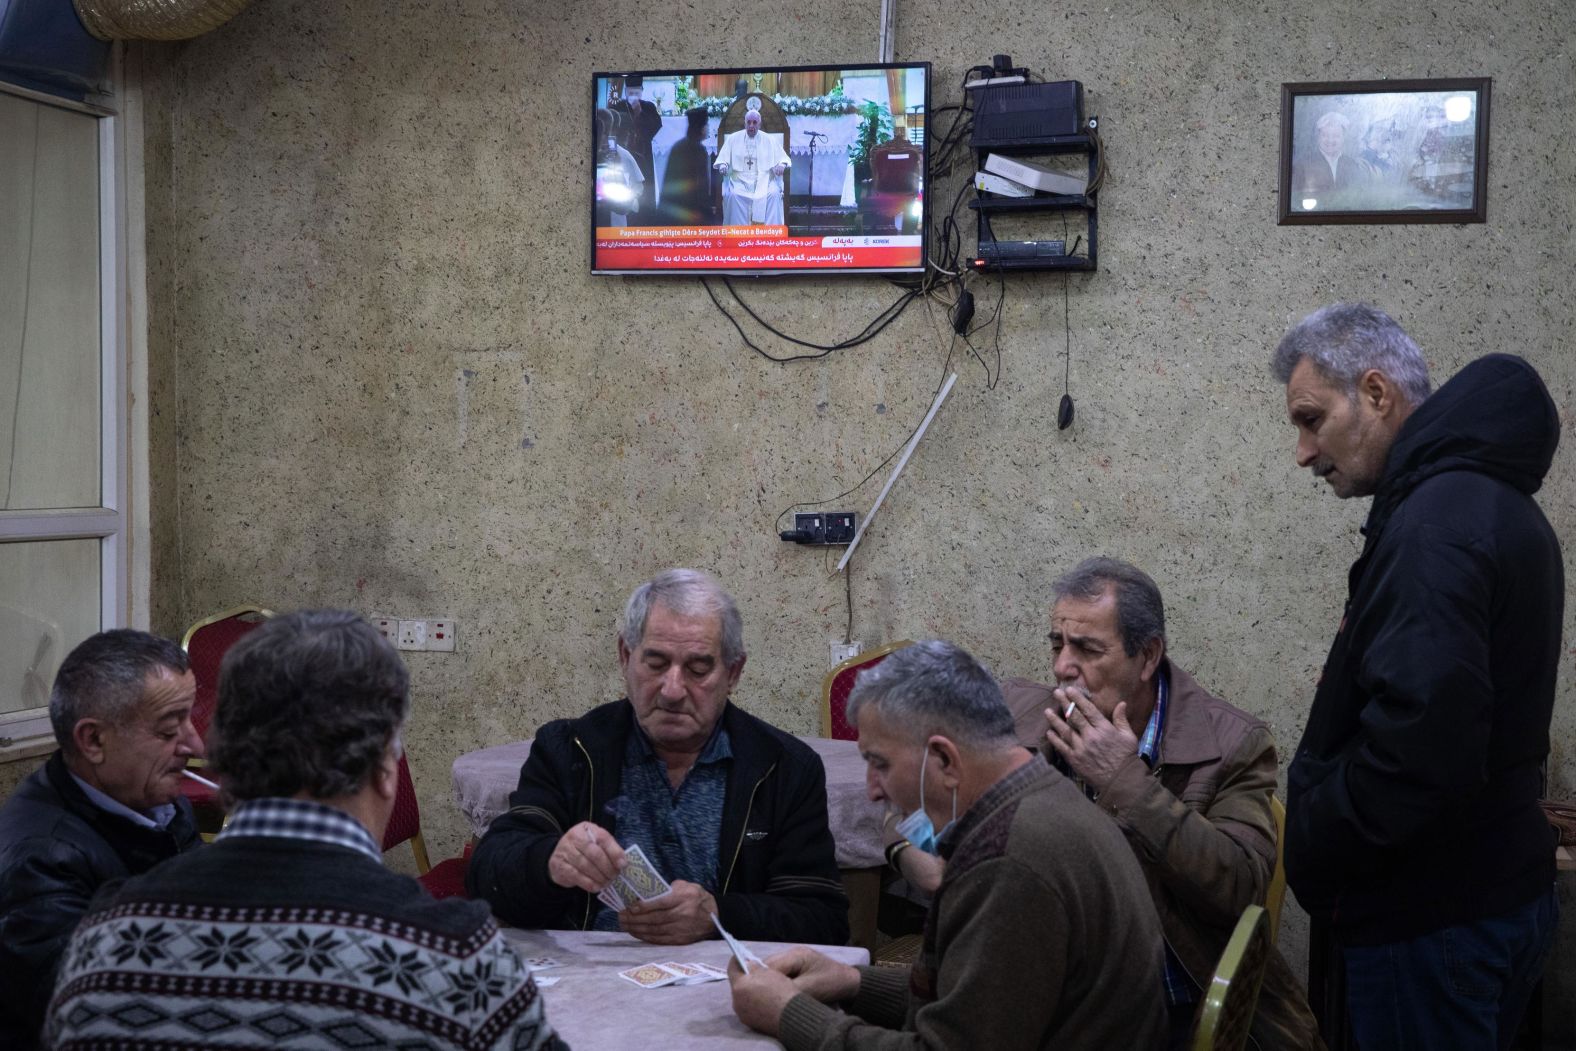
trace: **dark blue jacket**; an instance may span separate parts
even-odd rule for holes
[[[1287,876],[1301,904],[1347,944],[1380,944],[1504,913],[1548,891],[1554,880],[1554,833],[1539,810],[1564,616],[1562,549],[1534,498],[1551,463],[1560,432],[1555,406],[1537,373],[1521,358],[1495,354],[1469,364],[1413,412],[1396,435],[1367,521],[1365,547],[1350,571],[1347,607],[1318,686],[1306,729],[1288,773]]]
[[[722,716],[733,754],[719,836],[718,910],[721,923],[741,939],[845,944],[849,935],[848,903],[836,865],[833,841],[828,826],[824,765],[806,744],[728,703]],[[498,917],[523,928],[588,929],[595,899],[584,891],[559,887],[548,877],[547,862],[564,830],[590,819],[617,835],[617,820],[606,812],[607,802],[619,794],[626,738],[633,724],[632,707],[623,700],[596,708],[580,719],[551,721],[538,732],[507,811],[494,820],[473,854],[467,873],[467,892],[490,903]]]

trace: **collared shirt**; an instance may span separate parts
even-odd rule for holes
[[[1164,726],[1169,690],[1169,670],[1162,664],[1157,675],[1157,690],[1156,703],[1140,739],[1138,751],[1140,755],[1151,769],[1157,764],[1160,752],[1160,741]]]
[[[162,829],[167,828],[177,812],[174,803],[158,805],[145,812],[135,810],[124,805],[69,771],[67,771],[92,804],[105,812],[125,818],[142,827]]]
[[[368,831],[359,821],[342,810],[316,802],[286,798],[268,797],[242,802],[232,813],[228,823],[217,836],[218,840],[236,837],[272,837],[326,843],[360,851],[381,864],[382,852]]]
[[[720,720],[687,776],[676,790],[672,787],[665,764],[631,713],[632,728],[626,740],[621,795],[607,804],[615,820],[614,835],[623,847],[638,844],[657,871],[670,883],[679,878],[699,885],[715,895],[719,887],[719,837],[730,765],[733,758],[729,737]],[[619,930],[617,914],[602,905],[592,923],[593,930]]]

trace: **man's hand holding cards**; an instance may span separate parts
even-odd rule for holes
[[[625,852],[607,831],[589,820],[573,826],[559,840],[548,861],[548,876],[558,886],[577,889],[596,894],[615,880],[627,863]]]
[[[619,873],[600,890],[597,897],[612,910],[622,913],[636,903],[657,899],[671,892],[671,887],[657,871],[637,843],[622,853],[624,863]]]
[[[644,941],[656,944],[682,945],[698,941],[710,934],[710,917],[717,907],[713,896],[699,885],[678,879],[670,885],[654,868],[636,844],[626,852],[627,864],[620,874],[618,882],[627,892],[619,899],[625,907],[619,909],[620,924],[626,932]]]

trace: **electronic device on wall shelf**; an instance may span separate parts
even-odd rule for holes
[[[592,82],[591,270],[597,274],[656,274],[921,273],[925,270],[927,143],[931,65],[923,62],[785,67],[770,66],[595,73]]]
[[[1022,270],[1097,270],[1098,261],[1098,189],[1103,176],[1103,152],[1096,119],[1083,117],[1083,89],[1080,81],[1035,82],[1025,69],[1013,67],[1010,56],[996,55],[991,68],[995,75],[969,82],[974,115],[971,143],[976,155],[975,196],[968,203],[977,215],[977,250],[970,264],[975,271]],[[1084,216],[1084,228],[1070,246],[1076,251],[1081,242],[1086,254],[1068,254],[1069,236],[999,238],[991,220],[1006,216],[1023,217],[1036,214],[1052,217],[1071,212]],[[1088,173],[1065,170],[1053,161],[1063,155],[1083,155]]]

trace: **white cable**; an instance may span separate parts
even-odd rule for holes
[[[918,429],[908,443],[892,473],[889,477],[869,513],[862,522],[848,548],[838,565],[836,572],[842,573],[862,538],[868,530],[888,493],[906,465],[915,448],[924,435],[940,407],[950,392],[957,378],[955,371],[948,377]]]
[[[943,268],[935,261],[932,255],[929,259],[931,266],[937,271],[950,276],[958,276],[959,272],[947,270]]]

